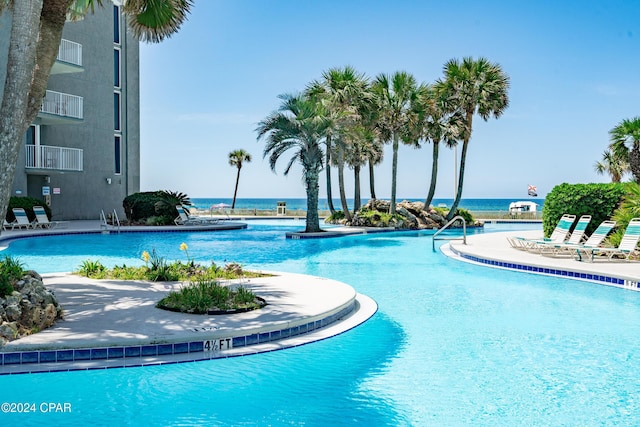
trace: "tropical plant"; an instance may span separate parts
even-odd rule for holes
[[[163,190],[157,191],[158,201],[154,205],[155,212],[157,216],[165,217],[169,217],[169,219],[175,218],[178,214],[175,206],[182,206],[183,208],[188,210],[192,203],[188,195],[178,192]]]
[[[458,186],[455,198],[451,208],[447,216],[447,220],[452,219],[455,214],[462,195],[466,158],[469,142],[471,137],[473,116],[477,113],[485,122],[492,116],[499,118],[508,106],[508,100],[509,78],[498,64],[492,63],[484,58],[475,59],[467,57],[460,61],[453,59],[444,64],[444,79],[437,82],[443,89],[448,110],[458,109],[462,111],[463,117],[462,141],[463,143],[459,167]]]
[[[424,204],[425,210],[429,209],[435,193],[438,172],[439,150],[440,142],[443,142],[447,147],[451,148],[455,146],[460,138],[464,127],[461,111],[457,109],[448,109],[446,103],[444,85],[440,82],[432,87],[429,87],[420,94],[424,98],[422,102],[426,110],[424,115],[423,130],[423,136],[425,140],[432,142],[432,164],[431,179],[428,194]]]
[[[96,278],[104,278],[104,274],[107,268],[98,260],[86,260],[82,262],[81,267],[77,270],[77,274],[87,277]]]
[[[205,314],[211,311],[240,310],[246,311],[260,308],[262,305],[253,292],[246,288],[240,287],[233,289],[227,286],[222,286],[217,281],[203,280],[194,283],[190,283],[179,290],[171,292],[157,303],[158,308],[188,313],[201,314]]]
[[[318,210],[319,175],[323,167],[324,154],[321,146],[323,137],[328,126],[328,122],[324,117],[323,106],[311,98],[299,95],[281,95],[282,104],[279,109],[260,122],[256,130],[258,134],[258,140],[265,138],[266,142],[263,155],[269,158],[270,167],[274,172],[278,159],[286,152],[292,150],[293,154],[285,167],[284,174],[287,175],[296,161],[301,164],[307,199],[306,227],[304,232],[316,232],[321,231],[319,223]]]
[[[0,109],[0,217],[5,217],[23,136],[39,112],[46,90],[50,72],[57,56],[64,26],[67,19],[81,19],[97,5],[102,6],[103,0],[33,0],[31,1],[0,1],[0,14],[6,9],[11,10],[11,25],[5,82]],[[123,11],[130,16],[129,22],[134,34],[143,41],[159,42],[175,33],[186,19],[193,2],[189,0],[130,0],[124,2]]]
[[[351,220],[347,205],[344,181],[344,153],[347,148],[345,134],[350,132],[353,127],[357,125],[360,110],[368,97],[368,79],[364,74],[357,72],[353,67],[347,66],[343,68],[331,68],[323,73],[322,80],[313,82],[307,89],[307,93],[320,100],[323,105],[325,114],[328,124],[325,134],[326,150],[325,157],[327,176],[328,199],[330,199],[330,172],[331,158],[333,157],[333,164],[338,167],[339,188],[341,203],[347,219]],[[333,206],[331,202],[330,209],[333,214]]]
[[[602,160],[595,163],[594,168],[597,173],[602,175],[607,174],[611,177],[611,182],[617,183],[621,182],[622,177],[629,169],[629,165],[625,157],[617,154],[610,148],[603,153]]]
[[[640,117],[636,117],[631,119],[624,119],[609,132],[610,136],[610,148],[616,156],[628,163],[631,172],[636,182],[640,184]]]
[[[397,72],[390,76],[385,74],[378,75],[372,85],[372,90],[375,96],[379,113],[377,124],[380,137],[383,141],[392,143],[393,154],[392,163],[392,176],[390,214],[395,214],[396,208],[396,199],[398,154],[399,142],[416,145],[418,141],[407,137],[415,134],[411,128],[412,119],[411,114],[412,103],[416,103],[418,94],[416,80],[411,74],[404,72]]]
[[[630,221],[635,218],[640,218],[640,185],[636,183],[633,182],[625,184],[625,193],[619,207],[615,212],[611,218],[616,222],[616,230],[612,233],[608,239],[609,245],[616,247],[619,245]]]
[[[235,205],[241,168],[242,168],[244,162],[249,163],[252,159],[249,153],[242,149],[238,149],[229,153],[228,157],[229,159],[229,165],[237,167],[237,173],[234,192],[233,200],[231,209],[235,209]]]

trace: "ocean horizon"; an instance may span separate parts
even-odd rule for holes
[[[531,201],[539,205],[538,210],[541,210],[544,203],[544,199],[532,198],[469,198],[467,199],[461,199],[459,207],[473,212],[488,211],[508,211],[510,202],[518,201]],[[306,198],[236,198],[235,209],[277,210],[276,209],[279,202],[284,202],[288,210],[306,210]],[[194,207],[201,210],[209,210],[220,204],[231,206],[233,198],[191,198]],[[450,207],[453,202],[453,198],[437,198],[432,201],[432,206],[443,206]],[[320,198],[318,204],[318,210],[329,210],[326,198]],[[398,202],[404,200],[415,202],[424,202],[424,199],[408,198],[397,198]],[[341,210],[341,203],[339,199],[333,199],[335,209]],[[353,209],[353,199],[351,198],[346,200],[350,209]],[[364,205],[370,199],[362,199]],[[380,200],[390,200],[382,198]]]

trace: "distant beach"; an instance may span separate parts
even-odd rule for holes
[[[531,201],[538,204],[538,212],[542,209],[544,199],[532,198],[509,199],[503,198],[498,199],[492,198],[472,198],[468,199],[462,199],[459,206],[472,212],[489,212],[508,211],[510,202],[519,201]],[[278,202],[286,202],[286,210],[306,210],[306,198],[284,198],[280,199],[272,198],[236,198],[235,209],[242,210],[276,210]],[[192,198],[191,200],[197,210],[209,210],[214,206],[222,203],[231,206],[232,198]],[[453,204],[453,199],[434,199],[431,206],[444,206],[449,207]],[[326,198],[320,198],[318,205],[319,211],[327,211],[329,210]],[[398,201],[407,200],[411,201],[424,202],[424,199],[402,198],[398,198]],[[337,210],[341,210],[341,203],[339,199],[334,200],[334,206]],[[353,210],[353,199],[348,199],[348,206]],[[368,199],[363,199],[363,204],[367,202]]]

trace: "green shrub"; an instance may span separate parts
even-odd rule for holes
[[[99,262],[101,261],[95,260],[84,260],[80,267],[76,272],[76,273],[86,277],[93,278],[105,278],[106,267]]]
[[[472,225],[475,221],[472,214],[466,209],[462,208],[458,208],[456,211],[456,216],[458,216],[458,215],[463,217],[467,225],[471,224]]]
[[[194,283],[190,283],[182,288],[178,291],[172,291],[165,297],[158,302],[157,307],[159,308],[188,313],[200,314],[204,314],[211,310],[234,310],[241,309],[248,310],[255,309],[260,307],[260,303],[256,301],[256,295],[248,289],[241,287],[233,289],[227,286],[221,286],[218,282],[205,280]]]
[[[336,211],[330,215],[325,221],[325,222],[336,221],[341,220],[345,218],[345,213],[342,211]]]
[[[123,200],[123,207],[128,221],[133,222],[142,222],[151,225],[172,225],[174,219],[178,214],[176,209],[176,205],[181,205],[187,207],[192,205],[188,196],[182,193],[162,190],[162,191],[145,192],[135,193],[128,196]]]
[[[40,206],[44,207],[46,213],[49,219],[51,219],[51,210],[49,206],[42,200],[35,198],[29,197],[25,197],[11,196],[10,198],[9,205],[7,210],[6,219],[9,223],[15,221],[15,216],[12,211],[13,208],[23,208],[25,211],[29,220],[30,221],[34,221],[36,217],[33,211],[33,206]]]
[[[603,220],[610,219],[619,205],[625,192],[626,184],[620,183],[598,184],[571,184],[563,183],[553,188],[551,192],[546,196],[542,212],[544,234],[549,237],[563,214],[572,214],[579,218],[582,215],[591,215],[592,219],[586,230],[587,235],[591,234]]]
[[[18,259],[6,256],[0,263],[0,297],[4,297],[11,294],[14,290],[13,283],[14,283],[22,278],[24,274],[23,264]]]

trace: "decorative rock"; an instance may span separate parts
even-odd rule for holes
[[[56,320],[62,317],[62,311],[53,293],[45,287],[39,274],[33,271],[28,271],[22,279],[13,284],[15,291],[10,295],[0,299],[0,348],[7,342],[52,326]]]

